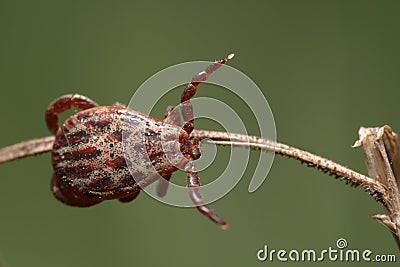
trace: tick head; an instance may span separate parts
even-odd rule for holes
[[[190,160],[195,160],[199,159],[201,155],[200,146],[200,140],[198,139],[186,139],[181,145],[180,150],[185,157]]]

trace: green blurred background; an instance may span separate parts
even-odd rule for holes
[[[275,117],[278,140],[328,157],[366,174],[361,150],[351,148],[360,126],[379,126],[387,124],[400,133],[398,101],[400,94],[400,37],[400,3],[396,1],[216,1],[157,1],[2,1],[0,5],[0,95],[1,147],[24,140],[49,135],[44,122],[44,111],[50,101],[66,93],[81,93],[104,105],[117,101],[128,103],[135,89],[150,76],[168,66],[192,60],[213,60],[233,51],[237,55],[229,64],[245,73],[255,81],[267,98]],[[252,151],[250,164],[240,184],[225,197],[210,205],[231,224],[229,230],[223,231],[205,219],[194,209],[177,208],[162,204],[142,193],[134,203],[127,204],[111,201],[88,209],[70,208],[54,199],[48,187],[52,171],[49,154],[0,165],[0,265],[17,266],[258,266],[273,263],[257,261],[256,252],[266,244],[273,249],[324,249],[335,245],[337,238],[346,238],[351,249],[370,249],[375,253],[400,255],[391,234],[384,226],[369,218],[372,214],[384,212],[383,208],[361,189],[354,189],[328,176],[288,159],[277,156],[266,182],[252,195],[247,189],[258,154]],[[225,165],[217,163],[201,174],[206,183],[222,171]],[[199,90],[199,96],[214,96],[222,100],[232,97],[226,92]],[[180,91],[173,91],[161,106],[178,103]],[[219,149],[218,158],[222,164],[230,149]],[[173,178],[179,184],[185,177],[181,172]],[[237,112],[247,116],[248,110],[239,105]],[[202,122],[197,127],[213,129],[212,125]],[[321,265],[339,265],[325,260]],[[162,117],[161,108],[152,115]],[[250,123],[250,132],[255,133],[254,126]]]

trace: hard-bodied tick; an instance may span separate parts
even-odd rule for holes
[[[181,128],[179,115],[176,109],[168,108],[163,121],[157,119],[117,104],[112,106],[100,106],[91,99],[77,94],[65,95],[52,102],[46,110],[46,122],[50,131],[55,134],[55,140],[52,151],[52,163],[54,172],[51,184],[51,189],[56,198],[67,205],[82,207],[92,206],[105,200],[118,199],[122,202],[129,202],[136,198],[142,188],[158,180],[157,194],[161,196],[165,196],[172,173],[179,169],[185,170],[187,174],[187,185],[191,199],[201,213],[223,228],[227,228],[227,223],[206,206],[199,192],[200,183],[198,175],[192,160],[196,160],[201,156],[198,139],[189,137],[194,128],[193,110],[190,100],[196,92],[197,86],[228,60],[234,57],[231,53],[227,58],[215,61],[204,70],[195,75],[183,91],[180,102],[181,112],[184,123]],[[72,106],[83,110],[68,118],[60,127],[58,124],[58,114],[70,109]]]

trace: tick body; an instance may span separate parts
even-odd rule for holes
[[[169,108],[163,121],[124,107],[120,105],[110,106],[99,106],[93,101],[81,95],[66,95],[57,99],[50,104],[46,112],[46,120],[48,128],[55,134],[55,140],[52,151],[52,163],[54,172],[51,184],[51,189],[56,198],[67,205],[85,207],[97,204],[105,200],[118,199],[122,202],[129,202],[136,198],[142,188],[158,180],[157,193],[161,196],[165,195],[171,174],[180,168],[187,172],[187,184],[190,197],[200,212],[225,229],[228,224],[205,205],[199,192],[200,182],[194,165],[191,161],[200,158],[199,140],[189,138],[194,126],[193,112],[190,99],[195,93],[199,83],[207,79],[209,75],[234,55],[230,54],[226,59],[217,60],[203,71],[194,76],[182,93],[181,102],[181,110],[184,123],[181,128],[179,116],[175,109]],[[58,126],[58,114],[73,106],[83,110],[68,118],[62,125]]]
[[[167,158],[167,155],[180,154],[179,138],[188,140],[188,135],[179,126],[168,124],[132,110],[115,106],[105,106],[84,110],[72,116],[58,129],[52,152],[52,161],[54,172],[52,189],[58,199],[69,205],[76,206],[90,206],[108,199],[119,199],[123,201],[133,200],[140,191],[140,187],[155,181],[159,176],[166,177],[178,169],[175,165],[185,165],[186,158],[182,158],[182,162],[170,162],[172,156]],[[161,140],[161,134],[166,132],[175,138],[171,140]],[[131,168],[135,169],[134,173],[129,172]],[[129,161],[125,157],[129,155]]]

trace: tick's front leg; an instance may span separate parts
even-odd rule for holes
[[[191,81],[185,88],[182,94],[180,108],[181,106],[181,111],[184,121],[183,130],[187,132],[190,135],[194,128],[194,124],[193,109],[190,100],[194,95],[196,93],[197,87],[200,83],[204,81],[215,71],[228,61],[234,57],[234,54],[228,54],[227,58],[215,61],[204,70],[200,72],[193,77]]]
[[[187,172],[187,185],[189,189],[189,195],[191,199],[201,213],[217,224],[221,226],[221,228],[226,229],[229,225],[212,210],[212,209],[205,205],[202,197],[199,192],[200,184],[199,178],[197,174],[197,172],[192,162],[188,162],[185,167],[185,171]]]

